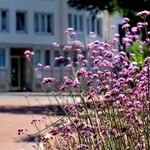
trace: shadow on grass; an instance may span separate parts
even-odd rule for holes
[[[0,113],[6,113],[21,114],[36,114],[51,115],[55,115],[53,114],[60,116],[65,115],[65,112],[64,112],[62,107],[64,107],[64,105],[43,105],[41,106],[19,106],[15,107],[9,106],[0,106]]]

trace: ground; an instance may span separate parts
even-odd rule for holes
[[[52,96],[47,97],[45,94],[37,93],[0,93],[0,150],[23,150],[21,149],[28,150],[32,150],[33,148],[32,146],[34,143],[23,136],[18,136],[18,132],[17,132],[19,128],[28,128],[31,132],[35,132],[34,128],[31,126],[31,122],[33,118],[41,118],[49,111],[44,111],[50,109],[51,111],[49,118],[53,122],[63,115],[61,108],[55,100],[56,99]],[[53,116],[52,114],[56,109],[57,115],[58,116]]]

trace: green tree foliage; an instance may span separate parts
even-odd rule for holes
[[[115,12],[116,11],[120,12],[125,16],[132,16],[136,13],[143,10],[149,10],[150,8],[150,0],[68,0],[68,2],[69,6],[73,7],[77,9],[81,10],[83,9],[88,10],[95,14],[100,10],[102,10],[100,11],[106,10],[111,14]]]
[[[148,49],[149,49],[149,45],[147,44],[140,43],[140,41],[136,40],[138,41],[134,41],[131,45],[128,50],[131,55],[132,53],[132,56],[130,58],[131,61],[136,62],[139,67],[141,67],[141,64],[144,62],[145,58],[149,56]]]

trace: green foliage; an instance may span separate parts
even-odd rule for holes
[[[138,0],[138,2],[135,0],[68,0],[68,2],[69,6],[73,7],[77,9],[81,10],[83,9],[88,10],[96,14],[99,10],[100,11],[106,10],[111,14],[116,11],[121,12],[122,12],[124,16],[132,16],[136,13],[143,10],[149,10],[150,6],[150,0]]]
[[[128,50],[130,54],[131,53],[132,54],[130,58],[130,60],[136,62],[138,65],[139,67],[144,61],[144,60],[148,55],[148,46],[143,44],[144,43],[140,43],[140,41],[134,41],[131,46],[130,46]]]

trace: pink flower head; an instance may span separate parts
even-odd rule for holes
[[[66,51],[71,51],[72,50],[72,46],[68,45],[64,46],[63,50]]]
[[[107,58],[112,58],[113,54],[111,51],[106,51],[105,55],[103,56]]]
[[[150,11],[144,10],[145,11],[138,12],[136,15],[138,16],[145,17],[149,15],[150,15]]]
[[[142,28],[144,27],[142,22],[138,22],[137,24],[137,28],[141,29]]]
[[[71,32],[70,34],[70,38],[73,39],[76,37],[76,32]]]
[[[84,48],[84,47],[83,43],[77,40],[72,43],[72,47],[79,48]]]
[[[127,23],[123,25],[122,28],[123,29],[129,28],[130,26],[131,25]]]
[[[59,56],[59,61],[63,61],[64,59],[64,57],[63,56]]]
[[[54,48],[58,49],[60,46],[58,43],[54,42],[52,43],[54,44],[52,44]]]
[[[88,73],[86,69],[84,68],[82,68],[78,70],[77,71],[76,73],[77,77],[87,77],[88,75]]]
[[[78,54],[81,54],[82,50],[81,52],[81,49],[77,48],[79,49],[76,50]]]
[[[95,38],[96,36],[94,32],[90,32],[89,34],[89,38]]]
[[[131,20],[129,18],[125,17],[124,17],[122,21],[123,24],[125,24],[129,22]]]
[[[47,77],[45,78],[43,78],[42,84],[44,85],[45,84],[49,84],[54,82],[55,80],[55,78]]]
[[[34,54],[35,53],[29,50],[26,50],[24,53],[25,57],[28,59],[30,59]]]
[[[116,27],[115,25],[111,25],[111,29],[113,30],[117,28]]]
[[[64,83],[65,87],[70,86],[72,85],[73,81],[66,76],[64,76]]]
[[[65,31],[65,33],[66,37],[69,33],[74,32],[74,29],[72,28],[67,28]]]
[[[72,64],[69,64],[64,67],[69,70],[74,66]]]
[[[71,39],[74,39],[76,37],[76,33],[73,28],[67,28],[65,31],[65,36]]]
[[[120,36],[120,34],[116,33],[114,36],[114,37],[119,38]]]
[[[84,59],[84,56],[82,54],[78,54],[77,56],[78,60],[80,60]]]
[[[45,65],[44,68],[46,70],[50,69],[50,66],[49,65]]]
[[[82,63],[85,65],[88,64],[88,60],[84,59]]]
[[[56,63],[59,59],[59,57],[55,57],[54,60]]]
[[[107,68],[111,66],[111,64],[108,60],[104,59],[101,64],[102,67],[106,67]]]
[[[135,33],[138,31],[138,28],[136,27],[132,27],[131,30],[134,34]]]
[[[73,32],[74,30],[74,29],[70,27],[66,29],[65,32]]]
[[[39,62],[37,65],[38,68],[41,68],[42,66],[41,62],[40,64]]]

